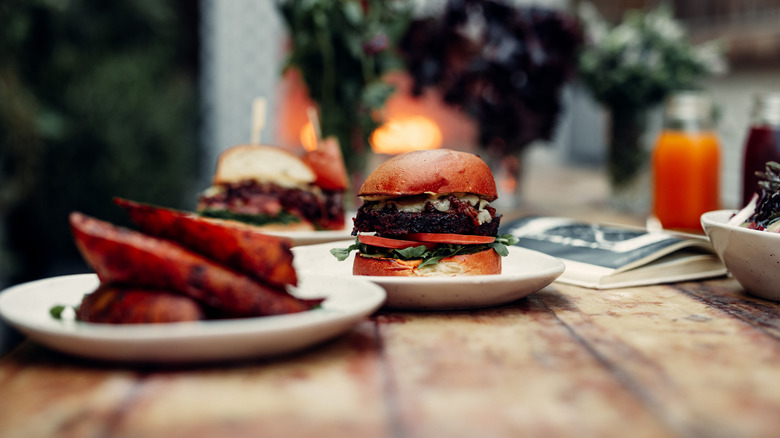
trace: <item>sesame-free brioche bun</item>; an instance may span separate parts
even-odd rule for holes
[[[497,198],[497,190],[493,175],[487,164],[478,156],[474,154],[446,149],[434,149],[404,153],[391,158],[380,165],[368,176],[359,191],[358,196],[365,199],[408,196],[429,193],[439,194],[448,193],[474,193],[491,202]]]
[[[314,182],[316,176],[312,169],[300,158],[292,153],[278,147],[256,144],[234,146],[221,153],[218,158],[216,170],[213,177],[213,184],[235,183],[250,180],[261,182],[272,182],[285,187],[294,187],[305,186]]]
[[[464,255],[457,255],[440,260],[437,264],[420,268],[421,260],[413,260],[407,261],[391,258],[378,258],[364,257],[360,253],[356,254],[353,264],[353,275],[376,276],[400,276],[413,277],[446,276],[481,275],[500,274],[502,267],[501,257],[493,248],[476,253]]]

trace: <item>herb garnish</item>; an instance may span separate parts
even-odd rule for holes
[[[282,211],[278,214],[273,216],[262,214],[247,214],[235,213],[228,210],[209,209],[199,212],[201,216],[210,218],[237,221],[252,225],[259,226],[276,223],[289,224],[300,222],[300,217],[286,211]]]
[[[53,305],[49,310],[50,315],[55,319],[59,320],[63,320],[63,314],[68,308],[73,309],[74,313],[78,311],[78,306]]]
[[[472,254],[493,248],[500,256],[508,256],[507,246],[514,245],[519,240],[509,233],[495,238],[494,242],[486,244],[472,244],[468,245],[454,244],[440,244],[429,250],[423,245],[401,249],[382,248],[364,244],[356,238],[355,243],[346,248],[334,248],[329,251],[340,261],[346,260],[349,256],[350,252],[354,250],[359,251],[362,256],[374,258],[395,258],[403,260],[411,260],[422,259],[420,267],[428,266],[437,264],[440,260],[457,255]]]

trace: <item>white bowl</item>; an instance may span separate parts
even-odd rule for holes
[[[780,301],[780,233],[754,230],[727,224],[735,210],[719,210],[706,213],[701,216],[701,223],[715,250],[733,276],[748,293],[767,299]]]

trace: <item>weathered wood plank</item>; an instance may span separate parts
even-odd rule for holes
[[[385,389],[379,361],[373,321],[365,321],[344,337],[292,356],[251,362],[197,367],[135,368],[138,372],[56,356],[41,347],[31,345],[25,357],[7,358],[0,363],[0,398],[4,407],[0,411],[0,437],[129,437],[296,437],[391,436],[384,395]]]
[[[411,437],[445,436],[450,437],[554,437],[559,436],[598,437],[625,436],[628,430],[634,437],[659,437],[671,435],[645,408],[556,318],[553,313],[569,308],[569,303],[552,289],[548,288],[512,305],[475,311],[424,313],[396,313],[377,317],[384,350],[392,380],[392,403],[400,421],[400,436]]]
[[[669,286],[661,286],[603,291],[588,290],[559,284],[557,289],[574,304],[572,308],[556,310],[556,315],[631,392],[637,395],[652,412],[679,435],[696,437],[775,436],[780,427],[780,345],[775,338],[720,309]]]
[[[780,427],[780,353],[778,304],[748,297],[731,279],[706,282],[601,291],[556,284],[513,304],[489,309],[443,312],[383,312],[333,342],[287,357],[228,364],[162,368],[107,365],[63,356],[28,342],[0,362],[0,437],[167,437],[360,436],[383,437],[503,437],[610,436],[667,437],[774,436]]]
[[[752,296],[745,291],[735,279],[724,281],[714,281],[698,283],[692,282],[676,285],[678,290],[707,304],[746,322],[763,331],[780,342],[780,303]]]
[[[137,380],[137,374],[132,371],[99,367],[52,352],[29,342],[25,342],[0,362],[0,438],[34,437],[39,438],[54,437],[71,438],[108,436],[110,426],[118,408],[133,390]]]
[[[234,366],[219,366],[168,372],[156,372],[146,377],[112,430],[114,436],[119,438],[159,436],[172,438],[239,437],[336,437],[353,436],[380,437],[389,435],[388,419],[384,399],[384,386],[379,363],[373,322],[367,321],[344,337],[305,352],[288,357]]]

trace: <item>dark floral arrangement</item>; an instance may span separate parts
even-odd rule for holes
[[[537,139],[548,140],[552,137],[561,106],[560,95],[562,87],[575,74],[578,49],[582,40],[582,33],[577,19],[564,11],[515,5],[511,2],[498,0],[448,0],[442,13],[414,20],[399,45],[414,81],[413,92],[419,94],[427,87],[437,87],[441,92],[446,102],[462,109],[478,122],[480,145],[496,155],[518,152]]]

